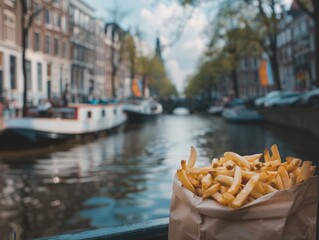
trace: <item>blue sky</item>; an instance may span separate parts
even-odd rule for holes
[[[192,12],[191,17],[186,23],[183,19],[190,13],[191,9],[184,9],[178,4],[176,0],[162,0],[160,1],[154,0],[83,0],[96,9],[96,16],[108,21],[112,20],[111,16],[108,14],[107,9],[112,9],[116,5],[120,6],[121,10],[131,12],[119,23],[126,29],[130,28],[134,30],[137,25],[144,34],[144,39],[150,46],[153,50],[155,47],[155,39],[158,33],[163,45],[166,45],[173,41],[178,26],[184,23],[183,33],[177,42],[173,46],[164,49],[163,53],[164,61],[170,77],[177,87],[178,91],[182,91],[185,84],[185,80],[188,75],[195,72],[198,60],[205,48],[207,38],[204,32],[208,25],[207,9],[212,8],[205,8],[205,5]],[[287,4],[293,0],[283,0]]]

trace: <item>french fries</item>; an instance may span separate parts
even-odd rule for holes
[[[209,166],[203,167],[195,167],[197,156],[197,152],[192,145],[190,156],[188,161],[184,160],[181,161],[181,167],[177,172],[177,177],[185,188],[200,197],[213,199],[222,204],[234,208],[238,208],[267,194],[280,190],[288,189],[293,186],[307,181],[315,173],[315,166],[313,166],[311,161],[306,161],[293,157],[287,157],[285,162],[282,162],[282,158],[278,149],[277,145],[272,145],[270,152],[267,148],[263,153],[243,156],[233,152],[226,152],[219,158],[214,158]]]

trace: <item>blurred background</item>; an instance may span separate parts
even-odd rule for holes
[[[206,165],[226,151],[233,151],[243,155],[263,152],[273,144],[278,144],[282,157],[293,156],[314,162],[318,170],[319,72],[319,4],[317,0],[208,0],[136,1],[116,0],[112,1],[64,0],[0,0],[0,239],[7,239],[14,234],[22,239],[53,236],[66,233],[142,222],[168,217],[174,174],[182,159],[188,159],[191,144],[196,147],[199,156],[198,165]]]

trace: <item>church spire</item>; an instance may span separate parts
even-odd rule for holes
[[[163,62],[162,55],[161,43],[160,42],[159,33],[157,32],[156,40],[156,44],[155,55],[157,57],[162,61],[160,62]]]

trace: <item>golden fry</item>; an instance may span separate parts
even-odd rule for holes
[[[238,154],[233,152],[225,152],[224,155],[228,160],[232,160],[236,162],[239,166],[245,167],[249,169],[251,168],[251,166],[249,162],[244,158]]]
[[[191,151],[189,159],[187,165],[188,168],[190,168],[194,167],[195,163],[197,159],[197,153],[194,147],[192,145],[191,147]]]
[[[192,175],[187,175],[187,177],[191,183],[194,187],[198,187],[199,185],[199,181],[195,179]]]
[[[203,177],[201,181],[202,186],[205,190],[206,189],[212,185],[213,179],[211,175],[211,174],[208,173],[208,174]]]
[[[187,169],[186,160],[181,160],[181,168],[186,171]]]
[[[259,160],[261,158],[262,154],[263,153],[257,153],[259,154],[247,155],[242,157],[245,158],[248,162],[252,162],[256,160]]]
[[[242,172],[240,167],[238,166],[235,167],[235,172],[232,184],[231,185],[227,192],[233,195],[237,194],[238,191],[242,181]]]
[[[231,186],[233,182],[234,178],[233,178],[229,176],[223,175],[219,175],[217,176],[216,176],[214,180],[220,183],[221,184]]]
[[[216,200],[218,202],[224,205],[228,204],[227,203],[227,202],[223,197],[221,193],[217,192],[213,194],[212,193],[212,198]]]
[[[270,162],[271,160],[271,158],[268,150],[267,147],[264,151],[264,158],[265,162]]]
[[[188,179],[186,173],[183,169],[179,169],[178,171],[177,169],[177,175],[179,179],[182,183],[183,186],[195,194],[196,194],[195,188],[193,186]]]
[[[255,174],[254,177],[253,175],[242,190],[235,198],[230,204],[230,206],[234,208],[238,208],[242,206],[243,203],[254,188],[256,184],[259,179],[260,175],[259,174]]]
[[[210,167],[197,168],[194,167],[192,168],[187,169],[187,173],[190,174],[197,175],[202,174],[206,175],[210,171],[213,169]]]
[[[226,203],[227,204],[233,201],[235,197],[231,194],[228,192],[224,193],[222,193],[222,196],[224,200]]]
[[[206,198],[212,196],[212,195],[220,190],[220,185],[221,184],[217,183],[204,190],[203,193],[203,198]]]
[[[290,183],[290,179],[288,173],[284,167],[282,166],[281,165],[278,169],[278,174],[280,177],[281,178],[284,189],[287,189],[291,187]]]
[[[297,178],[297,184],[305,181],[309,179],[311,175],[311,170],[312,162],[308,161],[304,161],[301,167],[299,176]]]
[[[278,148],[277,144],[275,144],[271,146],[272,156],[272,160],[280,160],[278,161],[282,162],[280,154]]]

